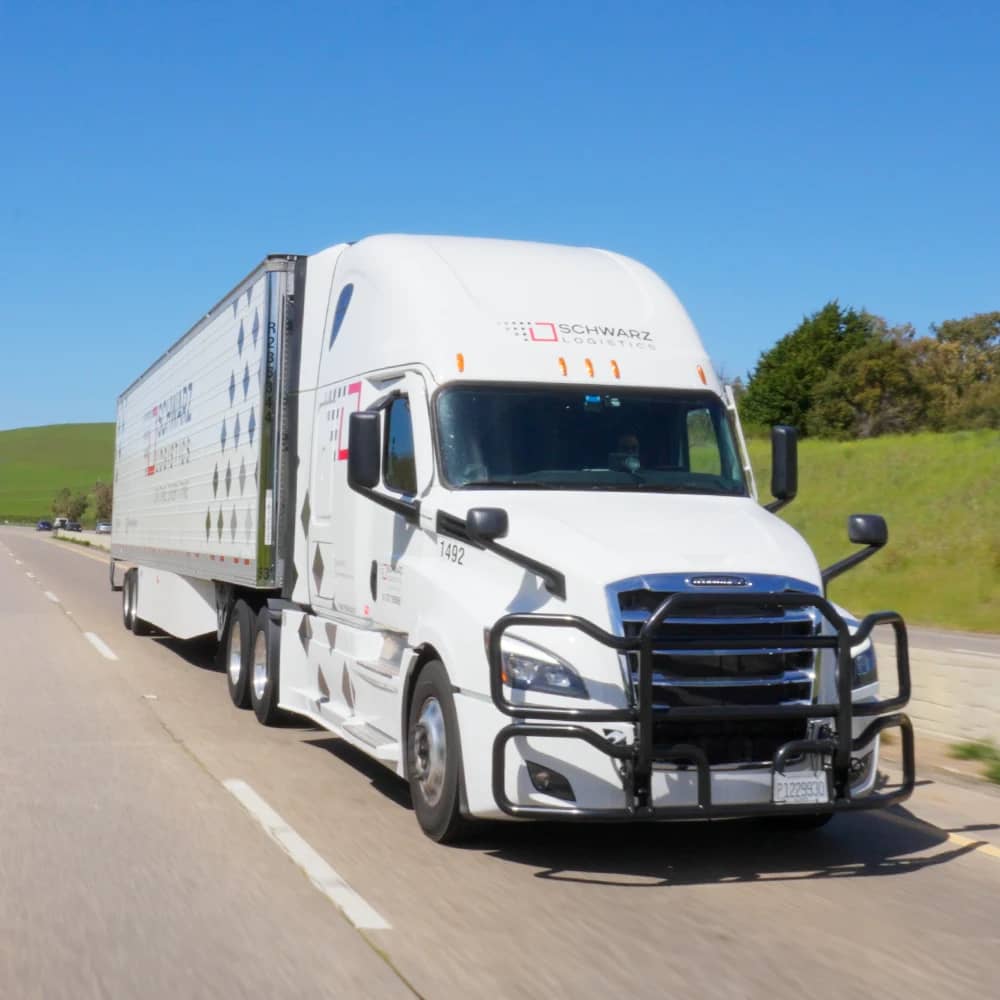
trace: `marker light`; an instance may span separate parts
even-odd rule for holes
[[[616,379],[620,379],[621,376],[619,366],[616,360],[612,359],[611,362],[611,367],[613,374]]]
[[[457,369],[459,373],[463,373],[465,369],[465,365],[464,356],[462,353],[456,353],[456,359]]]
[[[700,379],[704,385],[707,385],[707,379],[704,371],[701,365],[697,365],[697,371]]]
[[[558,358],[558,363],[560,367],[562,376],[566,376],[568,374],[567,365],[565,360],[562,356]]]
[[[592,360],[586,357],[585,362],[585,366],[587,373],[589,377],[594,377],[594,366]]]

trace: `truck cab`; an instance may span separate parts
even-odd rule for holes
[[[282,612],[280,704],[330,727],[409,779],[420,824],[435,839],[450,839],[469,818],[663,819],[774,813],[819,823],[839,808],[864,804],[875,782],[879,728],[909,724],[880,699],[869,631],[895,615],[862,624],[825,600],[825,577],[802,536],[759,503],[733,400],[720,383],[690,319],[664,282],[637,262],[602,251],[500,241],[390,236],[370,238],[341,251],[305,306],[304,358],[298,414],[300,448],[308,427],[312,438],[300,466],[293,603]],[[776,437],[776,465],[794,465],[794,439],[784,430]]]

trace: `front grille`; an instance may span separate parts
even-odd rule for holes
[[[728,603],[722,595],[717,602],[692,613],[684,608],[661,624],[655,632],[653,660],[653,699],[655,708],[727,706],[764,706],[811,702],[813,695],[814,651],[809,648],[773,651],[771,641],[816,635],[816,622],[806,611],[776,608],[763,601],[759,606]],[[654,729],[654,744],[663,751],[678,743],[693,743],[705,752],[711,764],[739,764],[771,761],[782,743],[807,737],[806,720],[695,723],[670,722],[668,712],[658,717]],[[664,591],[632,590],[618,594],[625,637],[636,637],[654,610],[670,595]],[[683,649],[683,640],[720,641],[735,639],[760,639],[760,646],[749,650],[728,651],[723,648]],[[634,686],[638,684],[638,652],[627,654]]]

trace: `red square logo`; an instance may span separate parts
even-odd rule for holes
[[[556,342],[558,338],[555,324],[544,322],[537,322],[529,325],[529,333],[532,341],[541,342]]]

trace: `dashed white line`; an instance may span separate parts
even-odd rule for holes
[[[996,654],[987,651],[967,649],[964,648],[952,647],[951,651],[969,655],[991,658],[998,658]]]
[[[104,658],[114,661],[118,660],[117,656],[103,641],[99,636],[91,632],[85,632],[84,635],[88,641]]]
[[[244,781],[230,778],[222,783],[259,823],[267,833],[305,873],[316,888],[330,899],[359,930],[388,930],[392,926],[383,918],[293,829]]]
[[[15,564],[19,566],[23,565],[23,562],[20,560],[15,558]]]
[[[35,578],[34,574],[29,571],[26,571],[26,576],[30,579],[35,579]]]
[[[45,591],[44,596],[53,603],[57,604],[61,603],[59,599],[55,594],[50,591]]]

